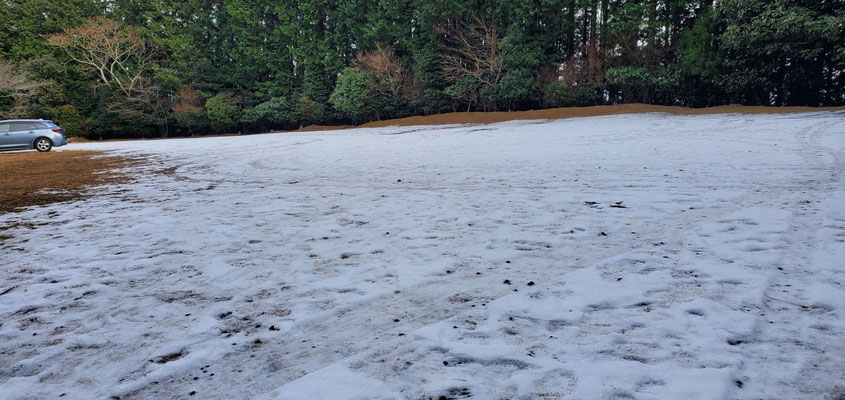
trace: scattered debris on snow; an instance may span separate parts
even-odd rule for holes
[[[136,181],[101,187],[91,199],[1,215],[0,270],[0,399],[67,398],[460,399],[671,399],[842,398],[845,383],[845,113],[825,112],[804,114],[675,116],[652,114],[495,124],[480,132],[467,126],[403,127],[192,139],[74,144],[66,149],[106,150],[149,157],[152,169],[172,168],[172,174],[144,174]]]

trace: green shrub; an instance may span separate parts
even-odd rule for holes
[[[603,104],[604,102],[603,94],[601,88],[597,85],[593,83],[584,83],[577,86],[575,101],[577,106],[590,106]]]
[[[223,92],[207,100],[205,106],[207,115],[213,128],[218,131],[235,125],[239,120],[238,99],[230,93]]]
[[[299,100],[295,109],[296,114],[300,117],[301,121],[310,124],[318,124],[323,121],[327,113],[323,104],[313,100],[307,94],[302,94],[299,98]]]
[[[545,104],[550,107],[565,107],[598,105],[603,103],[603,98],[601,89],[597,85],[590,83],[586,83],[576,86],[568,86],[560,82],[552,82],[546,86],[544,97]]]
[[[424,92],[422,108],[425,114],[435,114],[451,110],[450,109],[450,97],[444,90],[438,89],[426,89]]]
[[[552,82],[546,86],[544,94],[544,102],[549,107],[567,107],[575,105],[575,89],[560,82]]]
[[[299,114],[296,106],[289,97],[275,97],[267,101],[259,104],[245,111],[243,118],[244,122],[262,127],[277,126],[293,127],[299,122]]]
[[[535,73],[528,69],[520,68],[505,73],[501,80],[495,88],[492,99],[498,103],[504,108],[511,109],[521,109],[530,108],[538,102],[539,98],[539,87]]]
[[[649,70],[644,67],[635,67],[611,68],[607,70],[605,76],[608,83],[611,87],[621,90],[623,102],[635,102],[650,103],[656,98],[669,97],[669,94],[676,90],[679,83],[679,75],[678,71],[666,68],[660,68],[653,70]]]
[[[379,106],[384,103],[378,94],[369,89],[375,86],[371,76],[357,68],[346,68],[341,74],[338,79],[337,85],[330,98],[333,107],[347,117],[358,123],[371,119],[373,115],[379,117]]]

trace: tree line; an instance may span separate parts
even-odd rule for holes
[[[73,135],[94,138],[165,136],[290,129],[309,124],[356,124],[379,119],[459,111],[501,111],[635,102],[700,107],[726,104],[823,106],[845,104],[845,3],[839,0],[306,0],[269,2],[258,0],[7,0],[0,8],[0,116],[53,119]]]

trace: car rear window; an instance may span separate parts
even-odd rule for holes
[[[30,122],[13,122],[11,125],[11,129],[12,131],[16,131],[29,130],[36,129],[35,124]]]
[[[0,123],[0,132],[8,132],[10,129],[10,124],[8,123]]]

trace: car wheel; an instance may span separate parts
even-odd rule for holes
[[[46,138],[40,138],[35,141],[35,142],[34,146],[37,151],[42,152],[49,152],[53,146],[50,140]]]

